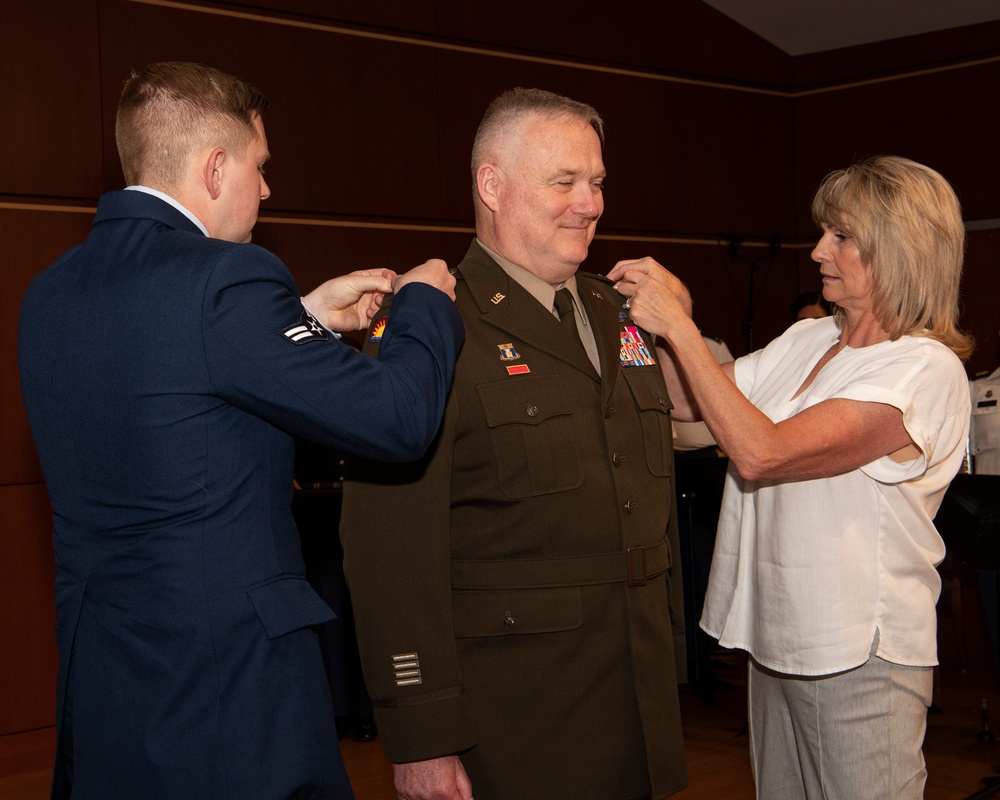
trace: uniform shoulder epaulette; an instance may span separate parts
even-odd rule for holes
[[[610,280],[606,276],[596,273],[581,270],[577,273],[578,279],[582,277],[592,279],[596,281],[601,282],[609,286],[613,286],[615,282]]]
[[[602,275],[581,270],[577,274],[577,285],[578,291],[582,293],[586,289],[591,294],[601,298],[605,301],[613,304],[617,304],[621,302],[621,297],[614,288],[615,282],[610,280]]]

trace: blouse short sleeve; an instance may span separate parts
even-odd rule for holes
[[[905,429],[922,455],[904,463],[885,456],[863,467],[862,471],[874,479],[887,483],[897,483],[917,477],[952,454],[965,435],[967,411],[969,403],[967,382],[961,362],[947,347],[937,341],[920,338],[908,338],[895,347],[887,348],[885,356],[871,348],[851,352],[852,356],[861,352],[869,366],[858,368],[852,380],[830,396],[840,398],[891,405],[901,411]]]

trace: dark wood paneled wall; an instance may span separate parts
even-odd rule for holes
[[[254,240],[282,256],[303,288],[350,269],[384,265],[402,269],[432,256],[460,260],[473,234],[469,160],[473,131],[489,99],[511,85],[541,86],[594,104],[607,121],[608,206],[585,268],[603,273],[618,259],[651,254],[690,282],[703,328],[724,337],[737,355],[748,349],[747,305],[754,298],[753,345],[760,346],[786,327],[792,297],[819,284],[808,256],[814,229],[807,212],[810,195],[825,173],[863,155],[888,151],[922,160],[942,171],[960,191],[968,219],[981,222],[970,237],[965,324],[984,343],[973,364],[983,369],[999,362],[996,267],[1000,256],[996,85],[1000,79],[1000,26],[992,25],[792,59],[697,0],[586,2],[572,7],[521,0],[490,6],[453,0],[247,0],[236,2],[129,0],[10,0],[0,32],[0,245],[0,372],[0,520],[5,556],[0,563],[0,765],[4,746],[54,724],[53,576],[50,511],[19,397],[15,350],[17,305],[30,278],[85,235],[99,195],[123,185],[113,137],[116,98],[130,69],[158,60],[197,60],[231,71],[259,85],[273,102],[266,122],[273,159],[267,168],[272,197],[263,205]]]

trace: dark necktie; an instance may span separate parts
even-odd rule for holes
[[[555,292],[554,305],[562,325],[572,336],[575,340],[579,341],[579,335],[575,319],[575,314],[573,300],[570,292],[567,288],[563,288]]]

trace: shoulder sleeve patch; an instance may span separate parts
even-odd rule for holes
[[[301,345],[311,342],[328,340],[330,335],[324,326],[304,307],[299,322],[282,330],[281,335],[294,345]]]

